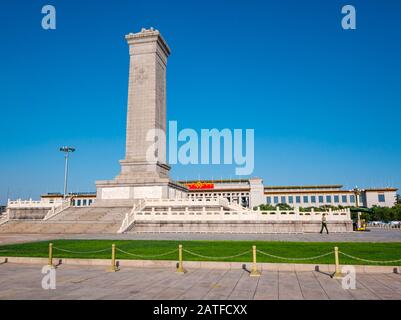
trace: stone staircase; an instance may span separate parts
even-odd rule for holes
[[[3,224],[0,228],[0,233],[28,233],[55,234],[81,234],[104,233],[116,233],[120,227],[125,216],[132,208],[123,206],[115,208],[107,207],[98,207],[93,206],[89,207],[70,207],[59,214],[47,220],[11,220]]]

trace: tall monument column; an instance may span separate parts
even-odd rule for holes
[[[128,41],[130,58],[126,131],[126,137],[125,160],[120,160],[121,172],[113,181],[97,181],[97,199],[124,199],[181,197],[186,191],[185,187],[176,184],[169,179],[168,173],[170,169],[166,161],[166,143],[165,139],[158,140],[155,136],[156,131],[162,132],[166,138],[166,72],[167,60],[170,53],[170,49],[158,30],[144,28],[138,33],[130,33],[124,38]],[[149,152],[156,155],[149,158]],[[157,152],[153,152],[157,142]]]
[[[158,31],[151,29],[150,30],[142,29],[140,33],[126,35],[126,39],[129,45],[130,60],[126,140],[126,156],[125,160],[120,161],[122,168],[120,179],[128,179],[140,177],[167,177],[169,168],[166,164],[166,145],[159,145],[158,152],[158,162],[151,162],[145,158],[148,151],[154,143],[151,139],[153,129],[158,129],[166,133],[166,71],[167,59],[170,53],[169,47]]]

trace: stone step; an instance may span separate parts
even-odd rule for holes
[[[111,200],[101,199],[97,199],[91,207],[113,208],[121,207],[130,208],[132,209],[133,205],[139,200]]]

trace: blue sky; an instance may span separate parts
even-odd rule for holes
[[[401,40],[401,2],[392,0],[346,1],[291,0],[275,1],[238,0],[192,1],[38,1],[8,0],[0,3],[0,109],[1,113],[0,166],[0,204],[8,197],[38,197],[41,193],[63,191],[63,156],[57,149],[63,145],[73,145],[78,149],[71,158],[70,191],[95,191],[94,180],[111,179],[119,173],[119,159],[124,159],[125,127],[129,57],[124,35],[151,26],[160,30],[173,51],[168,61],[167,84],[167,114],[169,120],[177,120],[179,128],[244,128],[255,129],[255,169],[253,175],[262,177],[267,185],[325,184],[338,183],[349,187],[401,187]],[[225,165],[175,165],[170,173],[174,179],[235,178],[234,166]],[[41,28],[41,7],[46,4],[55,5],[57,12],[57,30],[46,31]],[[341,6],[353,3],[357,12],[357,29],[344,31],[341,27]]]

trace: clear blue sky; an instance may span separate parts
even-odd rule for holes
[[[38,197],[41,193],[63,191],[63,156],[57,149],[63,145],[74,145],[77,149],[71,160],[70,191],[95,191],[94,180],[112,179],[119,171],[118,159],[124,159],[125,125],[129,55],[124,35],[151,26],[159,29],[172,49],[168,64],[167,87],[168,120],[177,120],[180,128],[255,128],[255,170],[253,176],[263,177],[266,185],[324,184],[339,183],[351,188],[357,185],[363,187],[401,186],[401,2],[393,0],[335,1],[307,0],[257,1],[253,0],[175,1],[139,1],[131,0],[109,1],[44,1],[2,0],[0,6],[0,108],[1,112],[0,187],[0,204],[8,197]],[[172,178],[234,178],[234,168],[230,166],[191,166],[175,165],[171,172]],[[57,13],[57,30],[47,32],[41,28],[41,7],[46,4],[56,5]],[[357,11],[357,31],[344,31],[341,27],[341,7],[346,4],[354,4]]]

